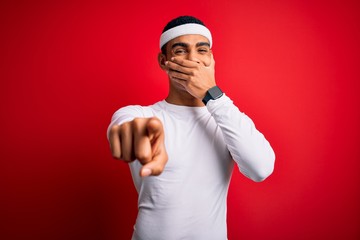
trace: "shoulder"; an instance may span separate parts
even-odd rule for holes
[[[154,116],[154,112],[161,108],[161,101],[151,105],[147,106],[137,105],[130,105],[122,107],[116,111],[114,113],[112,119],[117,118],[120,116],[124,116],[124,115],[135,118],[140,117],[150,117]]]
[[[115,111],[114,115],[125,114],[137,115],[142,114],[144,106],[138,105],[130,105],[122,107]]]
[[[149,107],[146,107],[138,105],[130,105],[122,107],[116,111],[115,112],[112,117],[113,120],[122,116],[128,116],[134,118],[141,117],[145,117],[146,113],[145,115],[146,109]]]

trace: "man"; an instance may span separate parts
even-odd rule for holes
[[[138,213],[132,240],[166,240],[179,239],[212,240],[227,239],[226,214],[226,197],[234,163],[236,163],[242,173],[254,181],[262,181],[272,173],[275,159],[274,153],[269,143],[255,127],[251,119],[241,112],[216,84],[214,73],[215,64],[212,52],[212,38],[210,32],[201,21],[193,17],[181,16],[169,22],[165,27],[160,39],[161,52],[158,57],[160,67],[167,73],[169,81],[169,93],[166,99],[149,106],[126,106],[115,112],[108,130],[108,136],[113,157],[129,162],[134,183],[139,195],[138,206]]]

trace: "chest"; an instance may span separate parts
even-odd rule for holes
[[[178,118],[170,116],[163,116],[161,120],[163,122],[165,134],[165,143],[169,159],[165,171],[169,171],[173,173],[184,171],[187,173],[202,171],[211,171],[211,172],[219,170],[221,171],[226,168],[230,160],[230,156],[220,128],[210,114],[194,118]]]

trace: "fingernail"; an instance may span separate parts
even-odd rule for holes
[[[142,171],[142,176],[145,177],[150,176],[152,172],[152,170],[147,168],[144,168]]]
[[[168,65],[170,63],[167,61],[166,60],[165,65]]]
[[[172,56],[171,61],[174,61],[176,59],[173,57]]]

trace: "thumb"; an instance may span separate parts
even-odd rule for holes
[[[168,156],[166,152],[165,148],[163,148],[158,155],[154,156],[153,160],[143,166],[140,171],[140,176],[142,177],[146,177],[152,175],[152,176],[156,176],[160,175],[163,171],[168,160]]]

